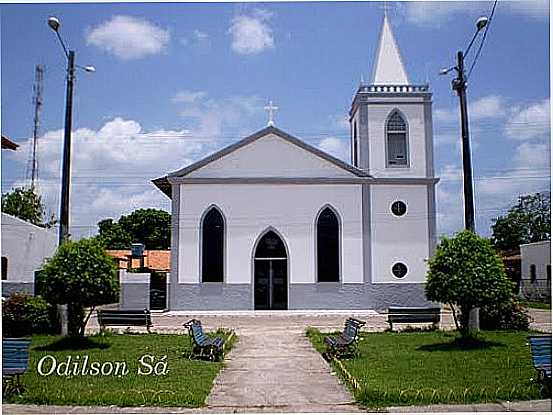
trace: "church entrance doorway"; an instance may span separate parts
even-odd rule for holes
[[[257,310],[283,310],[287,309],[287,280],[288,262],[286,248],[281,238],[273,231],[267,231],[259,241],[255,250],[254,259],[254,308]]]

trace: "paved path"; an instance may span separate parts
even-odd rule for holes
[[[230,353],[227,366],[216,379],[215,386],[207,401],[208,407],[225,409],[233,407],[248,408],[254,411],[260,408],[268,407],[280,411],[307,410],[311,412],[355,412],[359,411],[348,391],[335,375],[331,374],[329,367],[305,336],[302,328],[295,329],[287,327],[279,328],[267,323],[268,325],[241,329],[239,335],[240,340],[234,350]]]

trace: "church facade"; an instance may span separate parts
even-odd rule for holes
[[[423,293],[427,262],[436,246],[435,186],[438,180],[434,175],[431,94],[427,85],[414,85],[410,83],[388,20],[385,16],[370,82],[359,87],[353,99],[350,115],[351,135],[351,163],[346,163],[271,125],[191,165],[152,182],[172,200],[172,252],[168,304],[169,310],[378,310],[395,305],[419,306],[428,304]]]

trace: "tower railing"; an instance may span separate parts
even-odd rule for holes
[[[402,85],[384,84],[380,85],[376,84],[360,84],[358,92],[381,93],[414,93],[429,92],[429,84],[419,85]]]

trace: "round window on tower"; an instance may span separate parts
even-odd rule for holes
[[[408,269],[406,265],[400,262],[396,262],[392,267],[392,274],[397,278],[401,278],[405,277],[408,271]]]
[[[396,201],[392,203],[391,208],[392,213],[396,216],[402,216],[406,213],[407,209],[407,205],[402,201]]]

